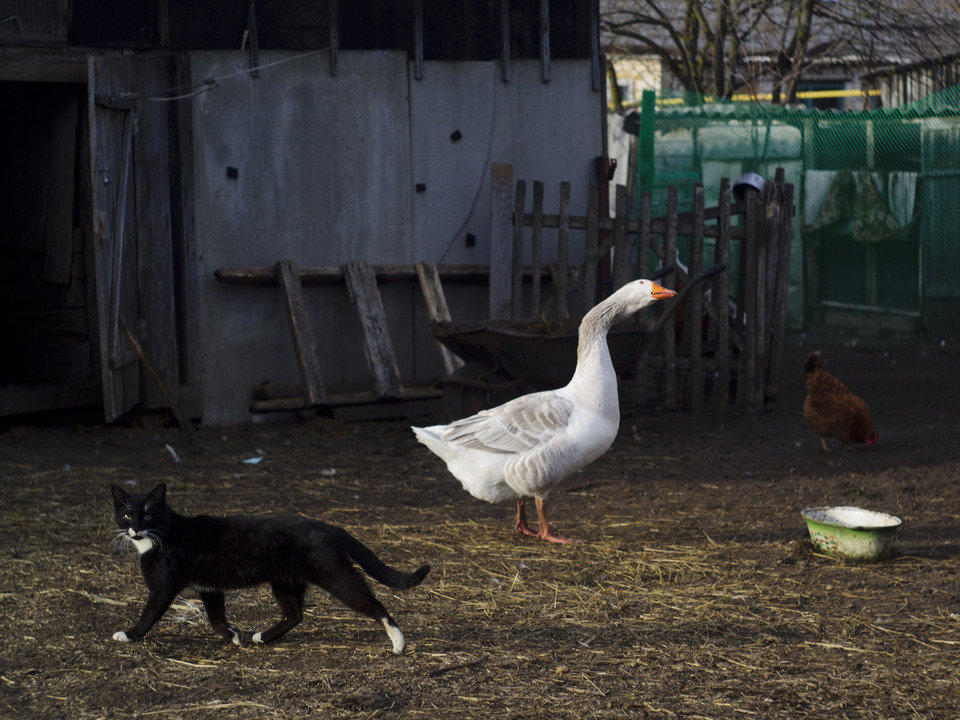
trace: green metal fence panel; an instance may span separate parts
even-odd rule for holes
[[[784,168],[786,180],[798,188],[788,303],[788,322],[794,329],[845,317],[849,323],[863,313],[896,329],[923,329],[924,308],[935,301],[955,308],[958,333],[960,329],[960,85],[900,108],[856,112],[816,110],[749,103],[719,103],[688,95],[670,105],[662,95],[655,113],[653,215],[663,214],[667,184],[691,191],[696,182],[704,184],[707,204],[715,203],[721,178],[735,179],[744,172],[755,172],[771,180],[777,167]],[[680,259],[686,262],[686,248],[680,247]]]

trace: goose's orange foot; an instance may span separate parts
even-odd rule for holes
[[[519,499],[517,505],[517,514],[515,530],[526,535],[537,538],[538,534],[530,528],[527,522],[524,499]]]
[[[581,544],[583,541],[579,539],[571,538],[555,533],[552,529],[548,527],[546,533],[542,530],[536,534],[536,537],[545,541],[560,544]]]

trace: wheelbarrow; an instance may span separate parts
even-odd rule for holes
[[[576,367],[579,319],[539,320],[523,321],[478,321],[465,323],[433,322],[430,328],[431,334],[465,362],[464,366],[442,380],[444,413],[451,419],[460,418],[499,404],[525,393],[561,387],[570,381]],[[655,322],[632,318],[613,327],[607,337],[613,365],[618,374],[632,368],[649,350],[665,323],[670,320],[688,292],[701,282],[724,268],[726,263],[719,263],[693,277],[670,303]],[[657,271],[650,279],[657,279],[674,271],[673,265]]]

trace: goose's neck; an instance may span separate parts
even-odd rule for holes
[[[611,326],[624,317],[623,307],[618,303],[609,299],[592,308],[584,317],[580,324],[577,363],[577,367],[569,386],[580,402],[603,414],[619,416],[619,412],[616,375],[607,343],[607,335]]]

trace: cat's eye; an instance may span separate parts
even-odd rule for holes
[[[126,514],[124,515],[123,515],[121,519],[127,522],[131,522],[132,520],[131,516]]]
[[[152,516],[149,514],[145,514],[143,517],[144,521],[148,521],[152,520]]]

